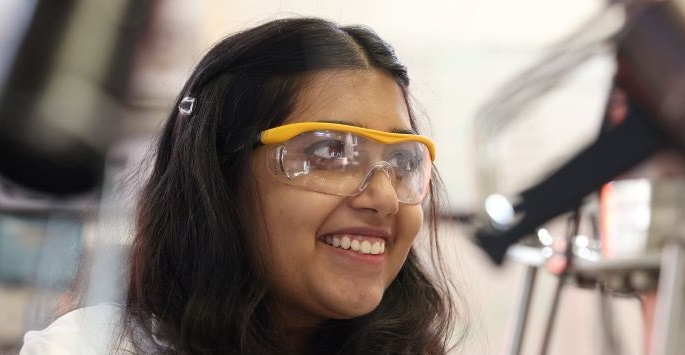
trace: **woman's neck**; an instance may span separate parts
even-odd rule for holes
[[[297,312],[291,309],[281,309],[274,313],[277,315],[276,322],[276,328],[283,337],[289,347],[298,353],[302,353],[311,342],[317,330],[325,321],[323,318],[310,316],[301,312]]]
[[[292,330],[283,332],[284,338],[287,343],[288,347],[296,353],[300,353],[301,354],[306,352],[306,350],[311,342],[315,332],[315,329],[311,328],[303,328],[299,329],[292,329]]]

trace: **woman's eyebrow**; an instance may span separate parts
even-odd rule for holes
[[[320,120],[317,122],[331,123],[340,124],[358,127],[364,128],[368,128],[364,126],[363,125],[354,123],[349,121],[335,120]]]
[[[318,122],[334,123],[364,128],[369,128],[362,125],[353,123],[353,122],[338,120],[319,120]],[[410,134],[416,135],[419,134],[415,131],[411,129],[403,129],[395,128],[390,131],[391,133]]]
[[[394,129],[390,132],[395,133],[406,134],[410,134],[417,135],[419,134],[415,131],[411,129]]]

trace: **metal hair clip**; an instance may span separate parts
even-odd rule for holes
[[[185,115],[190,115],[192,112],[194,107],[195,99],[194,97],[185,96],[181,101],[178,107],[179,112]]]

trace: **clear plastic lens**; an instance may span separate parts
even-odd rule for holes
[[[421,203],[427,192],[431,169],[431,162],[427,146],[415,140],[391,144],[381,143],[348,132],[328,131],[314,131],[304,133],[270,150],[269,164],[273,173],[281,182],[315,191],[338,195],[355,195],[362,191],[371,171],[378,168],[378,162],[385,162],[384,169],[391,170],[392,178],[399,202],[411,204]]]

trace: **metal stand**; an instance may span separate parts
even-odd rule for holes
[[[507,350],[506,354],[513,355],[518,355],[520,354],[523,341],[525,334],[526,325],[532,297],[532,293],[535,283],[537,272],[537,267],[533,266],[526,266],[524,277],[524,282],[519,294],[516,304],[518,305],[518,311],[514,320],[512,331],[507,342]]]
[[[648,253],[632,258],[625,258],[599,261],[575,260],[574,267],[568,270],[567,278],[582,278],[590,287],[590,283],[617,286],[616,279],[628,279],[637,272],[644,272],[655,275],[659,269],[656,310],[653,328],[651,334],[651,347],[649,355],[678,355],[682,353],[678,348],[683,327],[681,321],[685,296],[685,245],[674,240],[665,244],[661,253]],[[535,252],[536,248],[517,245],[512,248],[508,254],[510,258],[526,266],[522,285],[518,293],[516,304],[517,308],[503,354],[520,355],[525,338],[531,302],[534,295],[536,278],[539,267],[545,267],[539,252]],[[612,291],[624,292],[635,288],[627,283]],[[542,351],[546,350],[548,344],[543,344]],[[555,306],[550,312],[556,312]]]
[[[682,337],[680,324],[681,320],[683,299],[685,296],[685,276],[683,273],[685,266],[685,251],[683,246],[677,241],[671,241],[664,245],[661,261],[661,266],[654,320],[654,324],[649,355],[671,355],[682,354],[682,349],[678,351],[678,341],[681,335]]]

